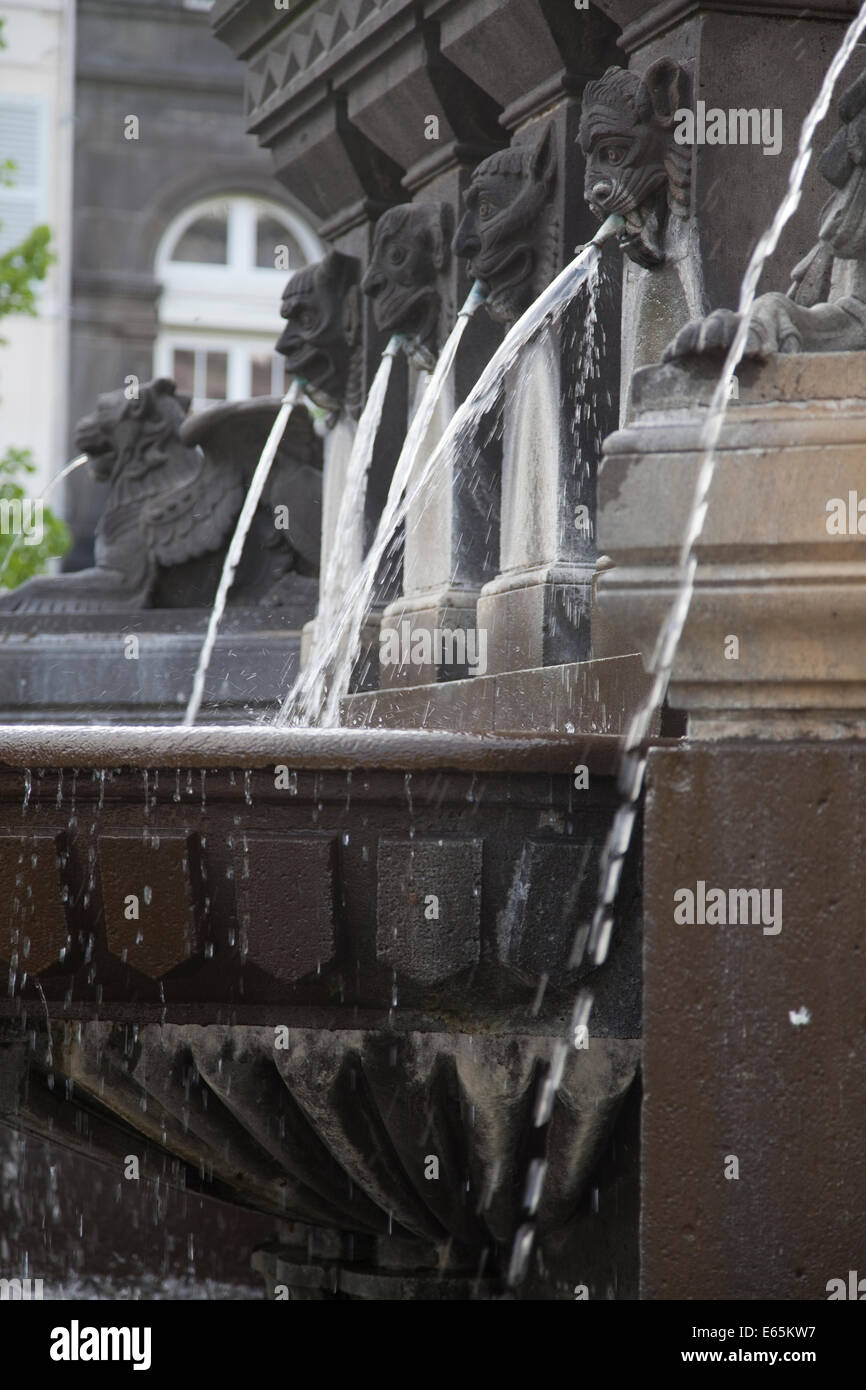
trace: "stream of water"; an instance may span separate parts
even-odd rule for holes
[[[508,372],[517,365],[526,346],[544,326],[555,323],[597,267],[602,243],[621,229],[624,219],[614,214],[513,325],[421,468],[415,466],[438,400],[453,363],[469,318],[482,301],[479,287],[474,286],[438,359],[424,398],[412,422],[393,475],[387,500],[373,541],[362,566],[345,597],[316,669],[308,665],[285,699],[276,722],[304,725],[314,722],[325,728],[339,724],[340,699],[348,690],[354,664],[360,651],[362,627],[371,605],[378,575],[399,527],[445,459],[475,437],[483,420],[495,407]],[[328,686],[325,700],[317,706],[309,693],[323,691]]]
[[[476,284],[469,294],[441,351],[425,392],[412,420],[393,473],[386,502],[369,552],[322,637],[316,661],[310,661],[289,692],[277,716],[277,722],[331,727],[339,723],[339,700],[348,690],[352,671],[360,648],[362,626],[371,602],[381,562],[403,517],[411,495],[408,491],[419,452],[427,436],[437,403],[453,367],[459,345],[469,320],[484,299]]]
[[[337,622],[342,597],[350,585],[353,572],[359,566],[363,554],[365,507],[368,481],[374,450],[395,358],[403,343],[402,335],[394,334],[385,348],[359,421],[343,481],[337,520],[320,580],[318,609],[307,666],[310,672],[309,685],[305,686],[305,699],[310,708],[319,709],[325,697],[325,679],[330,657],[329,635]]]
[[[293,410],[303,397],[305,383],[298,377],[286,392],[254,472],[227,552],[203,644],[200,653],[192,690],[182,725],[188,727],[194,724],[201,707],[206,677],[228,595],[241,559],[247,535],[278,449]]]
[[[66,464],[49,482],[35,500],[35,502],[45,502],[56,486],[68,476],[88,462],[88,454],[81,454]],[[23,531],[15,536],[0,565],[0,581],[12,557],[17,550],[23,538]]]

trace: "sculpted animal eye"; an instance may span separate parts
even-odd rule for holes
[[[495,205],[489,199],[483,198],[478,205],[478,213],[480,218],[485,219],[491,216],[495,211]]]
[[[302,308],[296,312],[294,316],[297,323],[302,329],[307,330],[314,326],[314,314],[308,309]]]
[[[394,245],[389,249],[388,256],[392,265],[399,265],[403,263],[406,257],[406,253],[403,247]]]
[[[607,146],[602,149],[602,157],[608,164],[617,165],[621,163],[624,157],[624,152],[621,148],[614,146]]]

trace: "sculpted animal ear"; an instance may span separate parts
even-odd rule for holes
[[[676,111],[682,109],[688,101],[688,76],[677,62],[669,58],[661,58],[651,65],[644,75],[640,95],[641,117],[646,118],[652,115],[664,127],[671,127]]]
[[[154,388],[157,383],[145,383],[139,385],[138,392],[136,396],[130,400],[125,413],[135,419],[141,419],[152,413],[154,401]]]
[[[153,396],[166,395],[174,396],[185,415],[188,411],[193,398],[185,393],[178,392],[173,378],[161,377],[154,380],[151,385]]]
[[[551,192],[556,176],[556,155],[552,122],[545,127],[538,141],[530,159],[529,172],[534,181],[544,187],[546,193]]]
[[[455,219],[453,209],[449,203],[441,202],[433,209],[433,215],[431,219],[431,240],[433,265],[437,271],[442,271],[447,265],[450,258]]]

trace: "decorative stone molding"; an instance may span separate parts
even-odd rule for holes
[[[672,706],[688,711],[690,734],[709,737],[803,733],[863,732],[866,713],[866,655],[860,635],[866,623],[866,573],[857,499],[866,496],[866,353],[776,356],[764,364],[744,363],[739,370],[739,395],[730,403],[720,439],[691,606],[675,662],[669,697]],[[638,650],[649,668],[660,626],[669,615],[675,593],[677,560],[701,459],[700,436],[717,373],[710,362],[698,360],[645,369],[635,377],[633,424],[607,439],[600,481],[599,541],[616,563],[598,581],[598,604],[617,635],[617,650]]]
[[[541,1069],[549,1066],[565,1036],[579,974],[570,964],[568,944],[594,902],[598,852],[615,809],[614,740],[298,731],[256,726],[242,730],[119,730],[3,732],[0,796],[17,828],[0,839],[0,884],[13,911],[0,934],[0,959],[12,985],[0,1001],[0,1120],[59,1142],[80,1142],[85,1111],[88,1152],[109,1162],[135,1145],[145,1176],[175,1163],[175,1180],[316,1231],[286,1237],[263,1272],[277,1282],[369,1298],[399,1288],[422,1295],[437,1270],[452,1290],[477,1299],[499,1291],[522,1210],[514,1177],[523,1171],[527,1122]],[[593,975],[595,1008],[585,1047],[569,1048],[550,1124],[536,1131],[550,1168],[537,1218],[543,1265],[533,1272],[539,1298],[571,1297],[574,1262],[600,1295],[625,1261],[633,1281],[634,1219],[620,1196],[635,1181],[634,1151],[616,1199],[592,1211],[588,1184],[601,1187],[624,1151],[608,1141],[636,1077],[640,1050],[639,922],[635,871],[629,866],[610,961]],[[161,767],[114,769],[138,756],[169,755]],[[588,767],[591,781],[574,801],[574,764]],[[600,1247],[580,1243],[585,1221],[605,1236]],[[43,770],[8,769],[22,754]]]

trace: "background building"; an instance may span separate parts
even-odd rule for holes
[[[33,448],[42,484],[71,456],[73,424],[92,409],[96,396],[134,376],[173,375],[198,404],[282,390],[282,362],[271,352],[280,328],[279,297],[289,271],[320,254],[320,245],[303,211],[271,175],[269,157],[243,129],[243,70],[210,32],[209,0],[2,0],[7,48],[1,55],[0,158],[13,157],[20,168],[15,187],[0,193],[3,245],[12,245],[38,220],[50,223],[58,262],[41,294],[39,319],[9,319],[8,347],[0,351],[1,443]],[[82,471],[68,480],[65,510],[75,538],[69,568],[90,564],[93,534],[104,492]]]
[[[71,270],[71,202],[73,146],[74,0],[1,0],[0,9],[4,47],[0,52],[0,163],[11,158],[17,167],[12,185],[0,188],[0,255],[16,245],[40,222],[52,227],[52,245],[58,259],[38,291],[38,317],[11,316],[4,319],[0,349],[0,457],[11,447],[30,448],[39,471],[34,486],[41,487],[66,458],[69,290]]]

